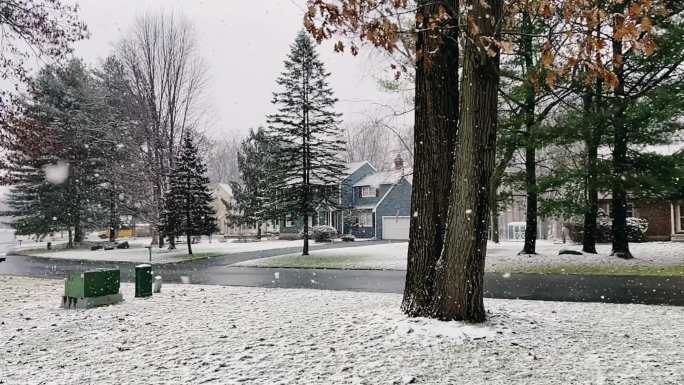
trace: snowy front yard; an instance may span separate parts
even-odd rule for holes
[[[237,253],[283,248],[295,248],[303,246],[301,240],[292,241],[288,240],[264,240],[257,242],[239,242],[235,240],[230,240],[226,242],[221,242],[214,240],[210,243],[204,238],[200,244],[192,244],[193,256],[187,255],[187,244],[177,244],[176,250],[169,250],[165,248],[152,247],[152,262],[157,264],[166,263],[171,263],[200,258],[204,258]],[[25,250],[31,246],[24,245],[21,252],[28,255],[40,257],[79,260],[109,261],[118,262],[147,263],[149,259],[149,253],[145,246],[150,244],[150,239],[141,238],[127,241],[131,244],[131,249],[98,250],[92,251],[88,249],[76,249],[72,250],[58,249],[50,251],[44,248]],[[314,248],[318,246],[312,242],[310,247]]]
[[[58,306],[64,283],[60,281],[0,276],[0,338],[3,347],[0,356],[0,383],[9,384],[397,384],[679,384],[684,383],[684,308],[636,305],[542,302],[486,299],[490,319],[484,327],[406,319],[399,310],[401,295],[385,294],[207,286],[164,285],[163,292],[145,300],[133,298],[133,286],[123,284],[124,304],[88,310],[62,310]]]
[[[561,249],[581,250],[581,245],[557,244],[550,241],[541,240],[537,242],[537,255],[517,255],[523,246],[521,242],[488,243],[486,270],[492,272],[563,272],[619,274],[684,275],[684,242],[660,242],[632,243],[630,247],[635,258],[631,260],[624,260],[609,256],[610,244],[598,244],[599,255],[586,254],[582,255],[557,255]],[[310,256],[303,257],[298,253],[243,262],[237,266],[366,269],[406,270],[407,242],[350,248],[312,251]]]

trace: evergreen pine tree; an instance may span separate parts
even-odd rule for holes
[[[337,187],[340,177],[345,170],[339,155],[343,150],[344,142],[341,138],[339,127],[339,114],[334,112],[334,106],[337,100],[327,82],[329,75],[319,58],[312,41],[305,32],[301,31],[297,36],[284,63],[285,68],[276,82],[280,89],[274,93],[273,103],[279,112],[268,116],[269,134],[274,142],[274,156],[269,169],[274,207],[280,216],[289,214],[302,219],[304,243],[302,254],[308,256],[308,240],[309,234],[308,221],[318,204],[333,204],[337,196]]]
[[[136,205],[140,206],[139,192],[141,188],[140,171],[144,166],[138,150],[143,143],[136,133],[136,122],[131,119],[129,115],[131,95],[125,82],[124,67],[116,57],[112,56],[106,58],[101,67],[94,71],[94,76],[96,84],[96,96],[99,100],[98,125],[102,127],[102,135],[97,138],[97,142],[102,143],[105,162],[103,173],[104,183],[100,186],[99,193],[102,209],[98,224],[100,228],[105,227],[109,229],[109,237],[111,242],[115,241],[121,225],[121,215],[139,216],[140,212]]]
[[[170,187],[165,197],[165,207],[162,216],[162,229],[172,245],[176,236],[185,234],[188,248],[188,254],[192,254],[192,236],[209,235],[216,231],[215,211],[211,205],[212,197],[208,187],[209,182],[206,166],[199,156],[197,148],[190,133],[185,133],[180,150],[177,155],[176,161],[170,177]]]
[[[258,128],[257,131],[250,130],[249,135],[241,144],[237,156],[239,175],[242,182],[234,181],[230,183],[235,203],[233,210],[229,215],[229,220],[238,225],[244,225],[257,226],[257,238],[261,239],[261,226],[269,217],[267,201],[268,185],[268,177],[267,166],[271,157],[268,138],[263,128]]]
[[[104,156],[106,144],[98,140],[102,135],[103,127],[100,123],[100,100],[95,96],[94,83],[90,73],[81,61],[74,59],[62,67],[48,66],[42,69],[30,88],[28,97],[23,108],[23,114],[15,119],[5,128],[1,143],[4,150],[2,168],[5,172],[3,182],[13,186],[9,197],[10,215],[16,218],[14,224],[18,234],[34,234],[41,235],[60,229],[66,229],[69,234],[69,248],[84,238],[84,228],[92,226],[97,215],[99,202],[97,192],[103,181]]]

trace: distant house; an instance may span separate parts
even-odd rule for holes
[[[651,200],[628,200],[627,207],[627,216],[646,219],[648,223],[648,229],[645,234],[645,241],[684,241],[684,202],[670,201],[663,199],[653,199]],[[525,205],[524,196],[514,200],[499,216],[499,233],[502,240],[523,241],[525,229]],[[563,238],[563,223],[561,219],[551,217],[545,218],[539,217],[538,222],[538,239],[550,239],[559,240]],[[612,216],[613,209],[611,193],[600,193],[598,203],[599,209],[608,216]]]
[[[641,199],[633,199],[628,192],[627,216],[646,219],[648,223],[648,229],[645,234],[645,240],[650,241],[684,241],[684,201],[672,201],[665,198]],[[499,215],[499,233],[502,240],[524,241],[526,209],[525,193],[519,192]],[[558,240],[563,238],[564,224],[562,218],[540,217],[538,221],[538,239],[551,239]],[[663,155],[672,155],[684,151],[684,132],[680,132],[671,144],[649,145],[632,149],[641,153],[651,153]],[[613,209],[612,196],[610,192],[599,193],[599,209],[607,215],[612,216]],[[549,153],[545,155],[548,159],[569,157],[567,153],[562,152],[558,154]],[[610,148],[603,147],[599,149],[600,156],[611,157]],[[515,172],[521,170],[511,167],[508,171]]]
[[[648,223],[648,229],[645,234],[646,241],[684,241],[684,208],[681,202],[672,202],[662,199],[654,199],[652,200],[628,200],[627,205],[627,217],[634,217],[646,219]],[[599,195],[599,209],[603,211],[607,216],[612,216],[612,194],[607,193]]]
[[[395,160],[395,169],[390,171],[377,171],[368,161],[349,163],[343,178],[340,182],[338,200],[336,205],[324,205],[316,208],[316,215],[309,219],[309,226],[328,225],[337,229],[339,234],[352,234],[359,238],[369,238],[399,240],[408,240],[410,219],[410,210],[412,179],[409,170],[404,170],[402,157],[398,156]],[[300,220],[290,215],[286,215],[280,223],[280,233],[295,233],[301,231],[303,225]]]
[[[231,237],[244,236],[253,236],[257,234],[257,229],[256,225],[249,226],[245,225],[238,226],[231,221],[228,214],[234,213],[235,202],[230,184],[220,183],[215,185],[212,190],[213,200],[212,204],[216,214],[216,221],[219,232],[222,235]],[[277,231],[276,227],[269,221],[261,224],[262,236]]]

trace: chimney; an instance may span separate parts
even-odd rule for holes
[[[394,160],[395,169],[398,170],[403,170],[403,167],[404,163],[400,153],[397,153],[397,154]]]

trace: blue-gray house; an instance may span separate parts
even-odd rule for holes
[[[339,198],[336,206],[318,206],[316,215],[311,220],[310,225],[329,225],[336,228],[339,234],[352,234],[358,238],[371,238],[395,240],[408,240],[410,217],[410,208],[412,180],[409,170],[404,170],[402,158],[398,156],[395,160],[395,169],[388,171],[378,171],[367,161],[348,164],[345,176],[341,181],[339,187]],[[300,231],[302,227],[300,221],[294,220],[291,216],[287,216],[281,223],[281,233],[291,233]]]

